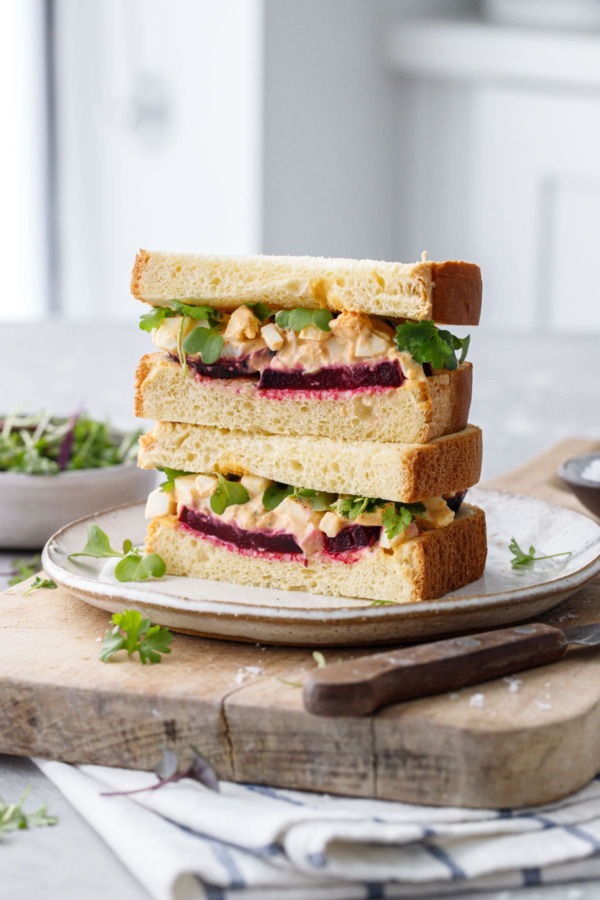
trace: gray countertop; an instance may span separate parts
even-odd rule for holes
[[[566,436],[600,437],[600,383],[597,373],[600,339],[576,337],[511,336],[475,333],[469,357],[475,365],[471,421],[484,429],[484,479],[501,474]],[[149,337],[130,323],[70,323],[50,322],[42,324],[1,325],[0,385],[1,411],[47,409],[67,413],[84,405],[93,416],[109,416],[116,426],[135,426],[132,409],[133,374],[138,358],[149,349]],[[0,849],[0,894],[8,900],[71,900],[98,900],[105,897],[138,899],[147,896],[107,848],[53,786],[30,762],[0,755],[0,797],[13,801],[30,784],[33,789],[26,808],[33,809],[43,801],[60,820],[58,827],[9,834]],[[600,896],[600,886],[596,883],[531,889],[486,895],[491,900],[565,900],[591,900]],[[0,568],[4,569],[15,553],[0,553]]]

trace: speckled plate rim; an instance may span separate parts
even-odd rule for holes
[[[539,499],[504,491],[476,489],[480,503],[487,496],[542,505],[549,514],[566,514],[583,519],[597,530],[595,544],[598,552],[595,558],[575,571],[536,583],[494,593],[473,594],[460,598],[460,590],[437,600],[393,606],[371,606],[372,601],[348,598],[350,602],[361,606],[330,608],[316,608],[260,606],[236,600],[193,600],[183,595],[160,593],[160,582],[136,583],[135,588],[125,584],[113,585],[88,575],[78,575],[64,569],[59,561],[61,555],[59,544],[66,533],[76,526],[93,522],[97,516],[87,516],[60,529],[46,544],[42,557],[44,568],[49,576],[87,602],[117,600],[146,605],[164,611],[183,612],[196,615],[209,614],[213,617],[248,621],[276,620],[282,624],[323,625],[329,623],[339,625],[381,620],[390,623],[458,614],[465,614],[465,628],[469,627],[468,614],[507,606],[514,607],[515,620],[524,618],[523,604],[535,606],[537,601],[544,601],[544,609],[551,608],[600,573],[600,527],[590,518],[574,511]],[[113,514],[143,506],[136,503],[123,505],[102,511],[101,515]],[[245,587],[231,584],[232,592],[243,591]],[[279,593],[276,589],[264,589]],[[505,620],[510,621],[510,613]]]

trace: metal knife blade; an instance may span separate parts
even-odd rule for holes
[[[508,628],[391,650],[324,667],[312,672],[304,682],[304,706],[310,713],[329,716],[349,716],[366,715],[388,704],[444,692],[494,679],[561,660],[571,643],[591,646],[600,644],[600,624],[572,627],[564,629],[540,623],[529,623]]]

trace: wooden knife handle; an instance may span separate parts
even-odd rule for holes
[[[566,652],[568,642],[562,630],[545,624],[535,623],[423,644],[361,657],[355,660],[326,666],[311,673],[304,683],[304,705],[310,713],[327,716],[355,716],[366,715],[388,704],[440,693],[491,680],[527,669],[559,661]]]

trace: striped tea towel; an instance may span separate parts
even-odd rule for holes
[[[212,792],[196,782],[185,780],[152,791],[125,797],[104,797],[101,792],[129,790],[157,783],[152,773],[95,766],[74,767],[59,762],[35,761],[145,888],[157,900],[342,900],[406,897],[449,896],[470,891],[600,878],[600,775],[580,792],[554,804],[525,810],[480,810],[426,807],[385,801],[344,798],[259,786],[221,782],[221,793]]]

